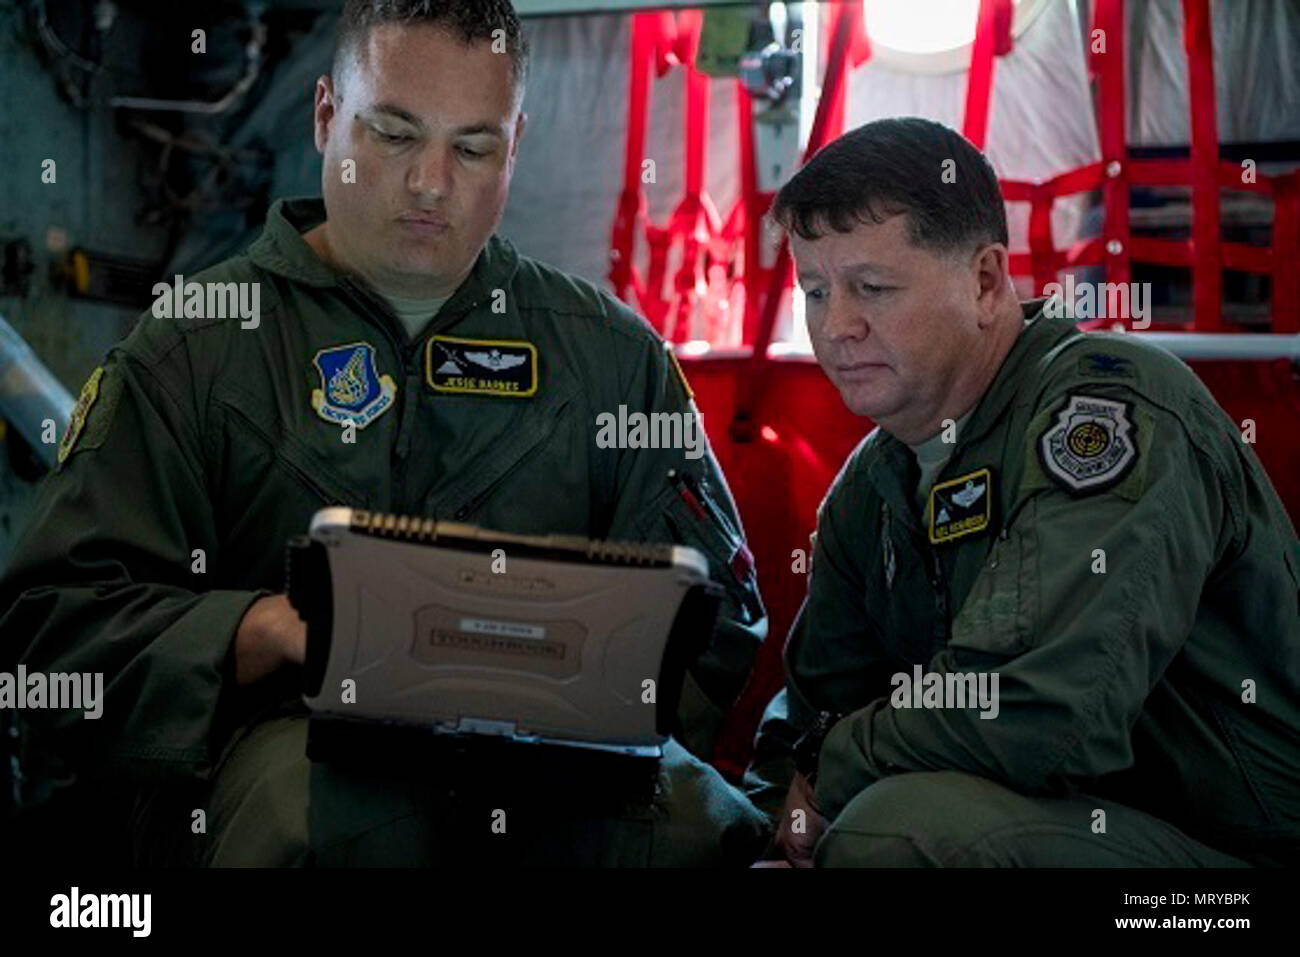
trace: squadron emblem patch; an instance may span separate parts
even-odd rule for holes
[[[935,485],[931,489],[929,501],[929,539],[932,544],[940,544],[985,531],[992,524],[994,487],[991,469],[985,468]]]
[[[57,449],[57,464],[61,465],[71,452],[83,430],[89,410],[98,397],[100,383],[104,371],[102,366],[94,369],[84,385],[73,408],[67,429]]]
[[[1124,477],[1138,457],[1127,403],[1084,395],[1070,395],[1066,405],[1057,415],[1055,424],[1042,435],[1039,444],[1040,459],[1047,473],[1071,492],[1093,492],[1114,485]]]
[[[375,359],[375,348],[368,343],[358,342],[320,350],[313,359],[322,386],[312,390],[311,399],[312,406],[319,416],[329,422],[340,424],[352,421],[358,429],[364,428],[393,405],[397,387],[391,376],[378,374]]]
[[[521,341],[479,340],[435,335],[428,341],[426,355],[426,381],[433,390],[442,393],[483,395],[514,398],[531,398],[537,391],[537,349],[532,343]]]

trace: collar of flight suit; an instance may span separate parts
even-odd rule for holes
[[[1030,320],[1018,337],[988,388],[977,403],[964,428],[960,430],[949,462],[957,461],[963,448],[980,440],[999,422],[1019,390],[1026,384],[1026,375],[1064,340],[1079,333],[1072,321],[1064,317],[1049,317],[1045,312],[1046,298],[1021,302],[1023,319]],[[900,514],[910,515],[910,510],[903,507],[910,499],[907,489],[914,458],[908,445],[882,429],[877,439],[878,454],[868,469],[868,475],[879,491],[900,508]]]
[[[340,286],[349,281],[348,275],[325,263],[303,239],[302,233],[320,224],[326,217],[323,200],[318,197],[300,197],[276,200],[269,209],[262,234],[249,248],[248,255],[255,265],[296,282],[320,288]],[[442,308],[425,332],[447,325],[489,298],[494,290],[507,288],[519,265],[519,254],[511,242],[493,234],[480,253],[469,275]],[[367,293],[380,309],[390,308],[358,282],[352,281],[352,285]]]

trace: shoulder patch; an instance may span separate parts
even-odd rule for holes
[[[311,392],[311,405],[318,415],[327,422],[338,424],[350,422],[362,430],[393,405],[397,388],[392,376],[378,374],[374,346],[365,342],[354,342],[319,350],[313,360],[321,385]]]
[[[1087,395],[1071,394],[1051,425],[1047,428],[1038,441],[1039,457],[1046,473],[1072,493],[1091,493],[1116,485],[1136,463],[1138,455],[1129,403]]]
[[[100,384],[104,371],[103,366],[95,368],[85,383],[72,410],[67,429],[59,445],[57,453],[57,464],[61,466],[74,447],[84,428],[87,415],[98,397]]]

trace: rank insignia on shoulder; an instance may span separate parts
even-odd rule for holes
[[[994,482],[991,468],[984,468],[932,486],[929,499],[929,541],[933,544],[941,544],[986,531],[991,526],[993,517]]]
[[[57,464],[61,465],[73,449],[84,428],[88,413],[98,397],[100,383],[105,369],[101,366],[95,368],[83,386],[70,415],[69,423],[57,451]]]
[[[322,419],[337,424],[353,422],[358,429],[364,428],[393,405],[396,392],[395,382],[390,376],[378,374],[374,347],[363,341],[319,350],[313,359],[322,387],[311,390],[311,406]]]
[[[1127,402],[1083,395],[1070,395],[1065,406],[1057,414],[1055,423],[1040,437],[1038,449],[1043,467],[1050,476],[1072,493],[1087,493],[1101,490],[1118,483],[1138,459]]]
[[[433,390],[440,393],[481,395],[514,398],[529,398],[536,394],[538,386],[538,359],[536,346],[526,341],[481,340],[435,335],[429,339],[426,349],[426,381]]]
[[[1087,353],[1078,360],[1078,372],[1083,375],[1113,378],[1135,378],[1136,374],[1133,364],[1130,360],[1120,356],[1106,353]]]

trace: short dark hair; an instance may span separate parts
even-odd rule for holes
[[[945,253],[993,241],[1008,245],[1006,213],[996,174],[985,156],[959,133],[939,123],[916,117],[879,119],[857,128],[822,148],[778,193],[770,215],[781,226],[810,241],[820,237],[827,226],[840,233],[851,232],[858,222],[880,223],[896,214],[907,213],[909,238],[917,246]]]
[[[393,23],[434,25],[443,28],[467,44],[495,41],[499,36],[504,40],[506,53],[510,56],[517,95],[521,94],[526,81],[528,46],[519,18],[510,0],[347,0],[339,23],[332,75],[337,85],[345,59],[357,54],[363,47],[369,30],[376,25]]]

